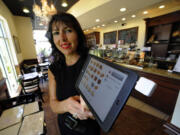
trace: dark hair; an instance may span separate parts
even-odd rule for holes
[[[72,15],[68,13],[60,12],[62,13],[58,13],[54,15],[53,15],[49,23],[48,32],[47,30],[46,37],[49,39],[49,43],[50,41],[52,47],[52,51],[51,56],[53,56],[53,60],[54,62],[58,60],[62,60],[65,61],[65,59],[64,54],[59,51],[56,47],[53,40],[52,29],[52,24],[57,22],[61,22],[65,24],[69,27],[73,28],[76,32],[78,36],[78,44],[77,51],[80,56],[82,56],[87,55],[88,51],[88,49],[86,45],[86,38],[80,25],[76,18]]]

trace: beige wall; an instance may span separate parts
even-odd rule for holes
[[[142,48],[144,46],[145,38],[145,32],[146,28],[145,21],[142,19],[134,19],[134,20],[127,22],[126,25],[122,26],[122,24],[123,22],[116,23],[103,27],[99,29],[88,31],[88,33],[90,33],[94,31],[96,31],[100,32],[100,44],[103,45],[103,34],[107,32],[109,32],[121,30],[130,28],[134,27],[138,27],[138,37],[137,42],[138,48]],[[111,46],[110,44],[109,46]]]
[[[12,37],[12,35],[17,35],[16,27],[15,26],[13,16],[9,10],[2,1],[3,0],[0,0],[0,16],[1,16],[7,21],[11,35],[11,39]],[[18,61],[18,62],[22,61],[22,57],[20,53],[19,55],[16,54]]]
[[[117,23],[104,28],[105,29],[101,29],[99,30],[100,32],[100,44],[104,45],[103,44],[103,33],[114,31],[125,29],[134,27],[138,27],[138,37],[137,44],[139,48],[142,48],[144,46],[145,34],[145,21],[141,19],[142,20],[134,20],[130,22],[129,22],[124,26],[120,25],[123,23],[121,22],[122,23]]]
[[[125,29],[134,27],[138,27],[138,38],[137,42],[138,48],[142,48],[144,46],[145,40],[145,33],[146,29],[145,20],[144,22],[143,17],[139,18],[135,18],[130,20],[132,21],[126,21],[127,24],[124,26],[120,25],[124,22],[121,21],[120,23],[113,23],[99,29],[93,30],[89,30],[88,33],[90,33],[94,31],[99,31],[100,33],[100,44],[104,45],[103,44],[103,34],[107,32],[115,31]],[[151,14],[150,18],[166,14],[177,11],[178,10],[180,10],[180,5],[175,3],[172,3],[176,5],[174,5],[169,8],[166,8],[166,10],[160,10],[159,12],[159,10],[153,14]]]
[[[32,25],[31,21],[29,17],[26,17],[14,16],[14,20],[18,35],[19,40],[22,53],[23,60],[24,59],[31,59],[36,58],[36,53],[33,37]]]
[[[13,16],[9,9],[6,6],[2,1],[3,0],[0,0],[0,16],[1,16],[6,20],[10,30],[11,38],[12,40],[13,35],[17,36],[20,41],[20,43],[21,51],[24,53],[15,54],[17,58],[17,64],[21,62],[25,59],[37,58],[36,57],[36,55],[35,48],[32,35],[32,29],[31,20],[29,18],[25,17],[21,17]],[[0,79],[2,79],[2,74],[0,70]],[[11,44],[14,46],[14,43]]]

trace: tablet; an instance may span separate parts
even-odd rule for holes
[[[93,114],[98,123],[104,132],[108,132],[112,126],[116,119],[126,102],[138,78],[138,75],[134,72],[128,69],[123,67],[107,61],[103,59],[89,54],[89,55],[85,63],[76,83],[76,87],[79,92]]]

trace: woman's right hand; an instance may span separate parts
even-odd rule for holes
[[[92,116],[92,113],[88,111],[83,111],[83,108],[81,104],[80,103],[80,96],[71,96],[73,97],[68,97],[70,98],[66,99],[64,103],[65,103],[64,106],[65,108],[63,109],[67,110],[65,111],[70,113],[74,116],[75,116],[81,120],[83,120],[87,119]]]

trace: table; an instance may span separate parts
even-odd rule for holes
[[[38,76],[39,76],[38,72],[31,72],[33,73],[28,73],[23,75],[23,80],[26,80],[34,78]]]
[[[49,66],[49,62],[46,62],[38,64],[40,67],[47,66]]]
[[[15,107],[8,109],[4,111],[3,112],[0,118],[0,135],[17,135],[20,130],[21,130],[22,135],[26,135],[30,134],[30,135],[34,134],[34,135],[38,134],[43,133],[44,112],[44,111],[39,112],[39,104],[36,100],[36,102],[25,104]],[[25,129],[26,131],[26,132],[24,131]]]
[[[8,109],[4,111],[3,112],[0,118],[0,130],[8,127],[17,123],[21,122],[23,115],[23,111],[24,105],[22,105]]]
[[[163,131],[163,124],[166,122],[162,120],[146,113],[139,110],[135,108],[131,107],[127,105],[123,108],[123,109],[116,121],[112,128],[110,132],[108,133],[101,132],[101,135],[163,135],[165,134]]]
[[[19,124],[16,124],[5,129],[1,131],[0,130],[0,135],[17,135],[20,127],[21,125],[21,123],[17,123]]]
[[[40,111],[42,112],[38,112],[27,116],[25,116],[20,129],[19,134],[20,135],[38,135],[43,134],[43,130],[44,118],[44,111]]]

